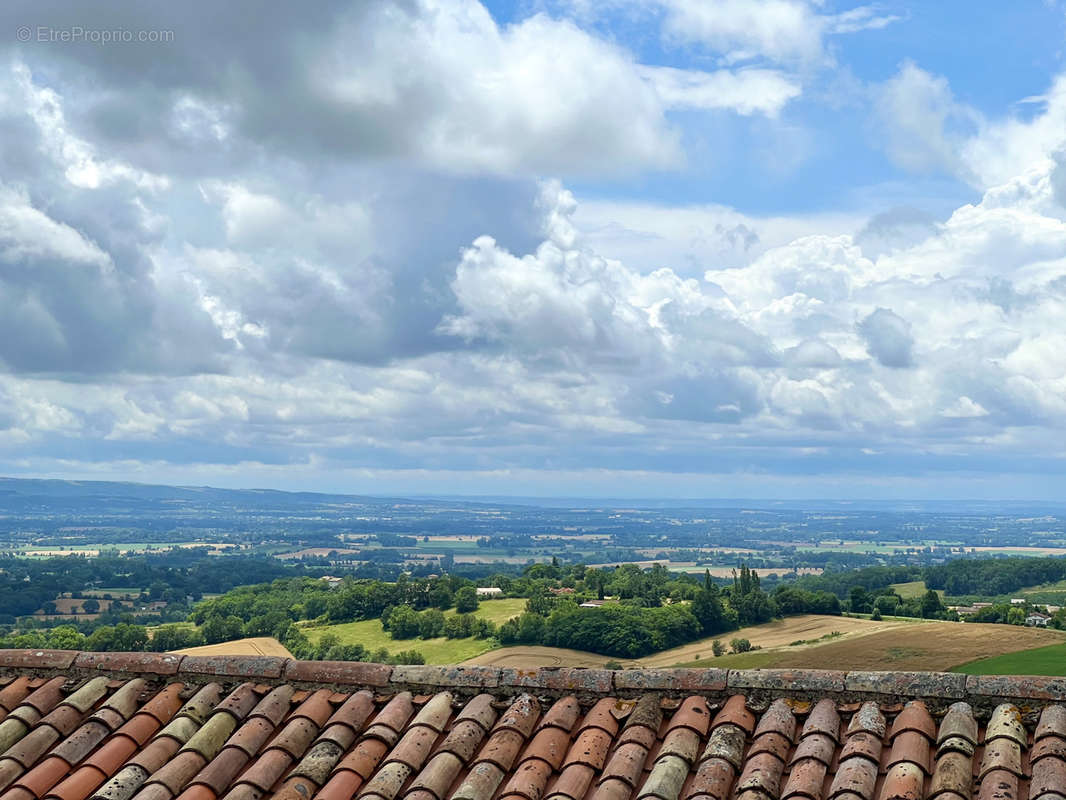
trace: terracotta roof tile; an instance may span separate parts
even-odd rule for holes
[[[576,697],[571,695],[556,701],[545,714],[540,724],[541,729],[547,726],[554,726],[567,731],[571,730],[576,722],[581,710],[579,702]]]
[[[343,758],[339,765],[340,770],[352,771],[364,779],[369,777],[388,751],[388,745],[377,739],[362,739],[350,753]]]
[[[766,733],[776,733],[791,741],[794,736],[796,725],[795,717],[787,702],[779,699],[774,701],[760,718],[753,735],[757,738]]]
[[[821,794],[827,770],[827,764],[814,759],[804,759],[794,764],[787,781],[781,793],[781,798],[806,797],[812,800],[821,800]]]
[[[19,675],[0,691],[0,709],[5,715],[15,708],[28,694],[30,690],[29,685],[30,678],[26,675]]]
[[[543,728],[535,734],[525,752],[524,757],[543,760],[555,771],[561,766],[567,752],[570,738],[569,731],[558,727],[551,726]]]
[[[1042,696],[1058,692],[1059,682],[910,673],[843,673],[769,670],[717,679],[712,671],[521,670],[441,667],[394,668],[377,665],[310,665],[229,657],[209,663],[179,659],[175,682],[155,654],[75,657],[75,675],[56,675],[42,665],[10,667],[0,680],[0,800],[572,800],[1066,800],[1066,708]],[[23,650],[16,662],[31,663]],[[962,701],[960,686],[973,692]]]
[[[541,708],[537,699],[528,694],[522,694],[507,708],[495,726],[494,731],[506,728],[513,729],[525,739],[530,736],[540,715]]]
[[[929,799],[945,793],[952,793],[966,798],[970,798],[972,787],[972,758],[962,753],[956,752],[947,752],[937,759],[929,794]]]
[[[893,740],[888,761],[886,766],[890,767],[902,763],[909,763],[915,765],[924,773],[928,774],[930,770],[930,742],[921,732],[908,730],[901,733]]]
[[[1042,759],[1048,757],[1053,757],[1066,760],[1066,738],[1055,736],[1046,736],[1036,741],[1030,754],[1030,763],[1033,764]]]
[[[485,729],[474,719],[469,718],[456,722],[439,746],[439,751],[450,752],[462,762],[468,761],[475,753],[485,737]]]
[[[930,741],[936,740],[936,727],[923,701],[919,700],[914,700],[907,703],[894,720],[888,734],[889,741],[893,740],[902,733],[909,731],[919,732]]]
[[[489,761],[506,771],[510,769],[526,741],[518,731],[508,728],[496,730],[488,739],[478,754],[476,762]]]
[[[986,741],[977,777],[982,778],[992,771],[1008,771],[1017,776],[1023,776],[1022,768],[1021,749],[1017,742],[1012,739],[1001,737],[990,742]]]
[[[1018,800],[1018,794],[1019,784],[1017,776],[1007,771],[996,770],[987,774],[980,782],[978,793],[978,800]]]
[[[784,765],[781,759],[770,753],[760,753],[748,758],[738,781],[736,791],[738,795],[743,791],[756,789],[775,798],[778,794]]]
[[[732,695],[725,703],[714,719],[712,727],[716,727],[723,724],[733,724],[744,730],[747,735],[751,735],[754,731],[756,720],[755,714],[747,708],[745,695]]]
[[[770,730],[756,737],[752,743],[748,754],[749,758],[753,755],[764,753],[768,753],[784,763],[792,746],[791,740],[778,732]]]
[[[538,757],[524,759],[505,786],[501,795],[518,795],[524,797],[528,800],[540,800],[544,793],[547,782],[553,771],[552,764]]]
[[[95,720],[90,720],[80,727],[64,741],[55,747],[52,753],[61,758],[69,765],[75,765],[79,763],[104,740],[110,731],[106,726]]]
[[[564,767],[558,778],[552,786],[548,797],[556,797],[562,800],[579,800],[584,797],[591,786],[597,770],[585,764],[575,763]]]
[[[252,785],[263,792],[268,792],[293,762],[293,757],[285,751],[280,749],[269,749],[258,758],[240,777],[240,782]]]
[[[985,742],[1003,737],[1011,739],[1023,748],[1027,745],[1028,738],[1022,722],[1019,709],[1011,704],[1001,704],[994,710],[985,732]]]
[[[850,734],[856,731],[866,731],[876,736],[879,740],[885,736],[886,730],[886,722],[878,706],[872,702],[865,702],[853,715],[848,725],[847,733]]]
[[[413,770],[420,768],[431,751],[439,735],[437,731],[427,726],[413,724],[388,755],[387,762],[398,761],[404,763]]]
[[[1032,774],[1029,787],[1029,795],[1032,800],[1037,800],[1052,794],[1062,795],[1066,790],[1066,761],[1058,758],[1046,758],[1032,765]]]
[[[701,763],[690,784],[685,800],[707,799],[722,800],[729,797],[737,772],[731,763],[717,757],[711,757]]]
[[[679,797],[681,789],[689,773],[689,764],[682,758],[672,755],[667,755],[656,760],[646,780],[636,796],[640,798],[655,797],[661,800],[675,800]]]
[[[830,799],[843,795],[853,795],[866,800],[873,800],[878,773],[878,765],[866,759],[859,757],[854,757],[840,763],[831,785],[829,795]]]
[[[836,748],[836,742],[826,734],[815,732],[802,737],[792,757],[792,762],[795,763],[804,759],[813,759],[823,764],[827,767],[831,765]],[[851,740],[858,739],[854,735]]]
[[[440,752],[433,756],[416,776],[408,789],[412,791],[424,790],[437,800],[444,800],[448,790],[458,775],[463,765],[463,760],[451,752]]]
[[[576,737],[567,754],[563,763],[567,766],[574,764],[582,764],[588,766],[597,771],[603,768],[606,761],[607,753],[612,743],[612,738],[610,734],[600,728],[586,728]],[[694,738],[694,747],[698,747],[698,738]]]
[[[61,675],[51,679],[28,695],[25,699],[11,714],[17,713],[19,709],[27,706],[31,707],[41,716],[45,715],[57,705],[62,698],[62,689],[67,679]]]
[[[1039,740],[1047,736],[1053,736],[1066,737],[1066,707],[1058,704],[1045,706],[1040,715],[1039,721],[1034,734],[1034,739]]]
[[[941,722],[937,736],[938,745],[943,743],[950,738],[960,737],[975,745],[978,741],[978,728],[970,704],[963,702],[959,702],[951,705]]]
[[[497,765],[487,761],[476,764],[468,773],[462,782],[452,795],[451,800],[490,800],[505,777],[506,772]]]
[[[860,730],[848,736],[843,745],[840,756],[841,761],[856,756],[864,757],[875,763],[879,763],[883,747],[882,739],[866,731]]]
[[[921,800],[924,782],[924,775],[922,770],[917,764],[909,762],[902,762],[891,767],[886,773],[878,800]]]
[[[716,726],[708,739],[707,744],[702,755],[702,759],[715,758],[720,758],[730,763],[738,772],[741,768],[743,763],[743,751],[747,736],[744,730],[736,725],[730,723]]]

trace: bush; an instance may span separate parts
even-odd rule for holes
[[[726,652],[726,648],[720,639],[714,639],[712,643],[712,652],[715,657],[720,657]]]
[[[735,638],[730,641],[730,646],[733,653],[737,654],[751,651],[753,649],[749,640],[745,638]]]
[[[457,613],[470,613],[477,610],[479,604],[475,587],[471,586],[464,586],[454,593],[455,606]]]
[[[401,605],[394,608],[388,618],[388,629],[393,639],[408,639],[417,637],[420,632],[420,615],[410,605]]]
[[[615,660],[609,660],[604,665],[605,669],[612,670],[621,670],[625,667],[621,663]]]

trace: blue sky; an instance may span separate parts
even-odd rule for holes
[[[265,16],[252,1],[165,7],[10,0],[0,11],[8,37],[0,41],[0,474],[387,493],[618,496],[1058,498],[1066,463],[1066,46],[1066,4],[1051,1],[862,4],[816,0],[366,0],[279,7]]]

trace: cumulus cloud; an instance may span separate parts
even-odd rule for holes
[[[881,12],[874,6],[859,6],[837,14],[820,13],[820,3],[803,0],[721,0],[712,4],[695,0],[658,0],[665,11],[664,27],[667,34],[679,40],[697,43],[721,54],[726,62],[745,61],[760,57],[779,62],[817,62],[826,60],[825,40],[827,36],[884,27],[899,18]]]
[[[58,46],[35,42],[18,52],[32,67],[64,62],[63,81],[78,101],[71,109],[80,122],[148,172],[181,169],[214,175],[256,161],[267,147],[302,160],[404,158],[454,172],[603,174],[672,167],[683,161],[679,131],[666,117],[670,109],[706,109],[773,114],[800,92],[796,82],[773,70],[707,72],[640,65],[629,51],[568,21],[537,14],[501,27],[478,0],[404,2],[373,0],[363,3],[323,2],[310,9],[277,9],[269,16],[240,1],[211,9],[211,30],[201,30],[202,16],[189,6],[142,9],[115,2],[94,8],[94,25],[172,31],[170,42],[141,47],[135,42],[117,49],[68,42]],[[17,0],[0,10],[11,29],[29,19],[44,28],[84,24],[74,8]],[[85,164],[85,180],[100,180],[102,165]]]
[[[914,339],[910,323],[889,309],[879,307],[859,323],[859,329],[871,354],[884,366],[901,368],[911,366],[913,362]]]
[[[904,61],[894,76],[874,89],[875,124],[887,153],[896,163],[913,172],[941,172],[951,174],[981,189],[1003,184],[1061,152],[1066,143],[1066,76],[1056,76],[1045,94],[1027,98],[1008,114],[998,118],[987,115],[956,99],[946,78],[930,73],[911,61]]]
[[[893,124],[885,145],[914,170],[951,170],[983,188],[971,201],[936,217],[916,206],[766,216],[712,204],[677,207],[632,200],[577,200],[566,185],[597,193],[573,177],[678,164],[685,156],[672,111],[773,127],[812,69],[830,60],[829,37],[890,22],[873,7],[829,14],[821,4],[774,0],[752,4],[664,2],[655,6],[669,25],[689,18],[693,47],[718,59],[706,70],[643,64],[623,46],[570,19],[539,14],[500,25],[474,0],[320,4],[265,16],[239,1],[217,8],[217,27],[203,31],[172,7],[102,5],[101,25],[176,29],[171,48],[26,48],[0,81],[0,455],[25,469],[157,470],[156,475],[187,475],[207,464],[227,475],[451,474],[521,475],[631,469],[682,474],[912,471],[919,460],[955,467],[977,452],[996,465],[1060,456],[1053,451],[1066,418],[1066,255],[1066,183],[1057,87],[1030,118],[991,120],[961,106],[941,79],[907,65],[881,98]],[[11,2],[0,13],[58,26],[69,19],[69,5]],[[750,9],[780,11],[749,25]]]

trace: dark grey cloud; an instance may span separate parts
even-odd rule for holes
[[[890,309],[878,308],[859,323],[859,330],[865,341],[870,354],[884,366],[896,368],[905,368],[913,365],[914,340],[909,323]]]

